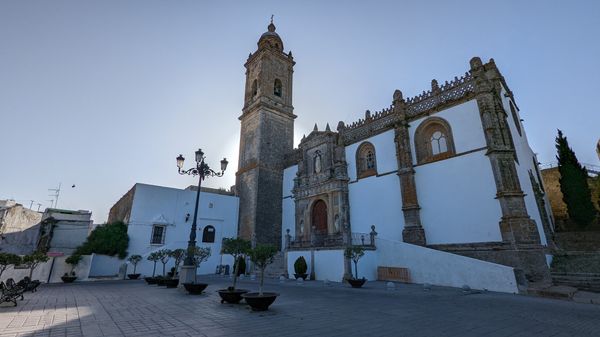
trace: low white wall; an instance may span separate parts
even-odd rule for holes
[[[376,263],[367,267],[376,270],[377,266],[409,268],[412,283],[429,283],[435,285],[458,287],[466,285],[474,289],[486,289],[493,291],[512,293],[518,293],[517,284],[513,268],[506,266],[457,255],[397,241],[393,241],[381,239],[376,239],[377,255]],[[364,269],[367,263],[362,263]]]
[[[62,256],[60,257],[52,257],[46,262],[39,265],[34,271],[32,275],[32,279],[42,281],[40,282],[47,283],[50,272],[51,271],[50,283],[62,282],[61,277],[66,273],[71,273],[71,265],[67,264],[65,261],[68,256]],[[74,270],[78,277],[78,281],[87,280],[91,264],[91,255],[84,255],[79,263]],[[1,280],[5,281],[9,278],[13,279],[17,282],[27,276],[29,276],[29,269],[15,269],[11,265],[2,275]],[[54,259],[54,266],[52,264]]]
[[[96,254],[92,254],[91,265],[89,275],[89,277],[110,276],[118,276],[120,271],[121,266],[127,262],[115,256],[102,255]]]
[[[344,259],[342,250],[314,250],[314,262],[315,278],[318,280],[328,280],[338,282],[342,281],[344,274]],[[311,251],[287,251],[288,271],[289,275],[293,276],[295,272],[294,269],[294,264],[297,258],[304,255],[308,268],[306,273],[310,275],[311,271]]]

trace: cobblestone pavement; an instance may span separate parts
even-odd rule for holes
[[[493,293],[464,293],[459,289],[434,287],[429,292],[418,285],[397,285],[396,290],[386,290],[384,282],[370,282],[362,289],[352,289],[340,284],[326,284],[316,281],[300,284],[290,280],[283,283],[268,281],[265,288],[282,294],[267,313],[251,312],[246,305],[221,304],[216,290],[225,286],[231,281],[217,277],[204,277],[204,281],[211,284],[204,295],[191,296],[181,290],[147,285],[142,281],[122,281],[45,285],[36,293],[27,293],[17,307],[6,304],[0,305],[0,336],[259,336],[512,336],[600,336],[600,306],[524,296]],[[257,289],[257,281],[243,280],[241,284],[242,288]]]

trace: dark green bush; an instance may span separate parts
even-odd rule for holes
[[[303,256],[299,256],[294,263],[294,269],[296,274],[306,274],[307,270],[307,265],[306,261]]]
[[[75,254],[82,255],[88,255],[93,253],[113,256],[117,255],[120,259],[124,259],[128,255],[127,252],[129,238],[127,234],[127,225],[122,222],[117,222],[109,224],[104,224],[99,226],[92,231],[85,242],[76,250]]]

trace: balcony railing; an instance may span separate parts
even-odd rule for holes
[[[370,247],[375,247],[375,237],[377,234],[374,230],[374,225],[371,232],[372,233],[360,233],[352,232],[349,238],[342,233],[326,234],[312,234],[305,236],[301,236],[295,237],[289,234],[289,230],[287,231],[286,238],[286,248],[298,249],[299,248],[323,248],[344,247],[348,245]]]

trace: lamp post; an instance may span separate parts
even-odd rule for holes
[[[199,177],[193,220],[188,243],[187,252],[182,269],[182,273],[181,277],[184,281],[179,284],[193,282],[196,271],[196,267],[194,261],[194,256],[196,244],[196,239],[197,221],[200,195],[201,185],[202,181],[207,177],[212,176],[221,177],[226,169],[228,162],[225,157],[220,163],[221,165],[221,171],[217,172],[211,169],[205,162],[205,157],[202,150],[198,149],[195,153],[196,166],[186,170],[183,169],[185,158],[180,154],[176,159],[177,161],[178,173],[182,175],[190,175]]]

